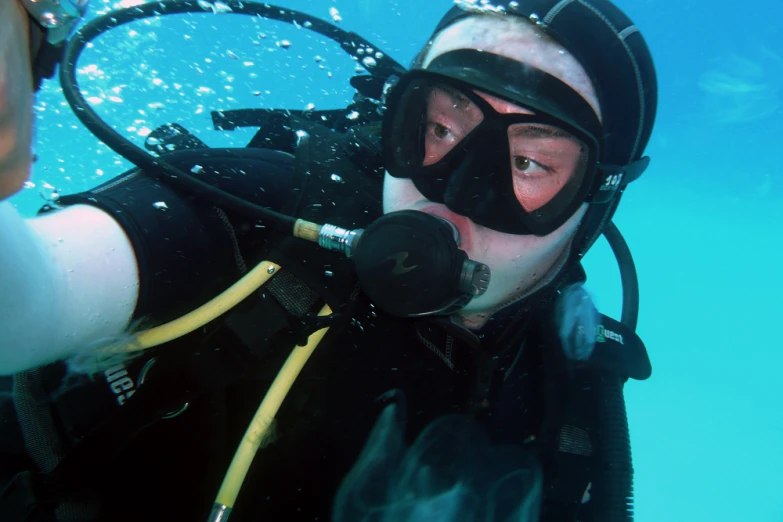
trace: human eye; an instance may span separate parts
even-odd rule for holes
[[[526,156],[516,155],[512,157],[512,161],[515,173],[520,173],[525,176],[531,177],[543,176],[551,173],[552,169],[548,166],[534,160]]]
[[[434,137],[439,140],[444,140],[448,138],[452,133],[447,126],[437,122],[429,122],[427,132]]]
[[[459,141],[458,131],[453,130],[449,125],[433,120],[429,120],[426,124],[424,140],[425,152],[424,165],[430,165],[444,158],[455,146]]]

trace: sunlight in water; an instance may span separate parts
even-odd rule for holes
[[[746,123],[760,121],[770,117],[779,111],[783,103],[781,96],[783,89],[783,59],[766,47],[761,47],[753,59],[735,54],[728,55],[715,62],[716,67],[703,73],[699,81],[699,88],[705,96],[704,107],[712,121],[720,123]]]

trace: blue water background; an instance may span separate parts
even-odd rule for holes
[[[638,331],[648,347],[655,371],[647,382],[629,382],[626,391],[634,453],[637,520],[643,522],[743,521],[783,522],[783,416],[781,319],[783,195],[780,160],[783,149],[783,51],[781,28],[783,4],[778,0],[741,4],[724,0],[619,0],[619,5],[634,18],[652,48],[661,85],[657,125],[648,150],[653,162],[643,177],[629,188],[615,220],[633,250],[640,278],[641,304]],[[352,93],[346,82],[356,67],[337,47],[303,29],[231,16],[199,15],[128,25],[97,41],[79,63],[81,85],[87,96],[103,99],[95,108],[115,127],[141,144],[145,130],[176,120],[212,146],[245,144],[253,131],[226,133],[211,130],[210,110],[248,107],[333,108],[345,106]],[[124,171],[129,165],[83,129],[67,108],[58,85],[50,81],[37,99],[37,151],[40,157],[30,186],[13,200],[25,214],[32,215],[54,188],[65,194],[90,188]],[[380,2],[365,0],[280,0],[279,4],[329,20],[332,6],[340,11],[342,28],[358,32],[406,66],[450,4],[449,0]],[[601,241],[586,258],[590,288],[603,312],[620,317],[620,290],[616,267],[606,244]],[[287,51],[275,44],[285,38],[292,42]],[[110,4],[93,3],[93,13]]]

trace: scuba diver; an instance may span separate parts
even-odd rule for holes
[[[372,45],[362,38],[295,11],[253,2],[164,0],[114,12],[88,23],[67,40],[87,5],[81,0],[20,0],[2,5],[2,37],[18,40],[1,48],[0,131],[7,146],[0,147],[0,197],[9,198],[29,176],[30,97],[59,62],[65,96],[91,131],[138,167],[98,187],[52,201],[33,219],[23,220],[8,201],[0,202],[0,372],[14,375],[12,394],[3,402],[1,520],[406,520],[621,521],[633,518],[633,471],[622,387],[628,379],[646,380],[652,372],[645,348],[636,334],[636,282],[630,255],[611,221],[624,190],[649,166],[644,154],[655,120],[658,86],[650,53],[637,27],[609,0],[460,2],[446,13],[408,71],[383,54],[372,74],[353,78],[355,120],[338,111],[247,110],[212,113],[216,128],[259,127],[246,148],[212,149],[177,123],[164,125],[147,137],[145,151],[122,139],[85,104],[73,77],[77,54],[95,35],[134,19],[211,9],[279,19],[330,35],[358,59]],[[624,286],[623,318],[620,322],[597,312],[583,286],[586,276],[579,261],[603,232],[620,260]]]

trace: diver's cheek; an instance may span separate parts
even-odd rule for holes
[[[426,199],[418,190],[410,179],[395,178],[386,173],[384,180],[383,193],[383,212],[387,213],[411,208],[416,204]]]

